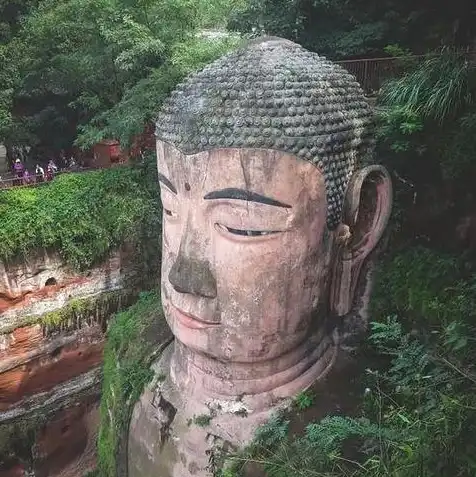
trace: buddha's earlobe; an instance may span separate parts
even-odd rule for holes
[[[336,315],[341,316],[349,313],[353,302],[356,288],[363,264],[378,243],[388,223],[391,211],[392,201],[392,185],[390,176],[387,170],[382,166],[374,165],[366,167],[355,174],[348,186],[344,203],[343,220],[336,230],[336,254],[334,258],[334,264],[331,294],[331,308]]]

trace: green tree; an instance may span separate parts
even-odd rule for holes
[[[446,2],[432,3],[430,8],[427,2],[408,0],[385,0],[378,2],[372,2],[368,0],[293,0],[248,0],[247,5],[241,12],[232,16],[229,26],[240,31],[277,35],[294,40],[311,49],[335,59],[353,56],[382,55],[384,47],[389,44],[397,43],[416,52],[420,52],[443,44],[468,45],[474,38],[476,30],[476,6],[465,0],[456,0],[450,4]]]
[[[82,131],[78,144],[87,147],[106,135],[129,140],[131,135],[141,131],[152,110],[157,110],[163,97],[183,74],[222,53],[231,44],[229,39],[198,39],[197,34],[202,28],[224,23],[223,16],[231,4],[230,0],[139,0],[44,0],[22,21],[22,27],[6,46],[16,79],[9,91],[0,115],[0,138],[9,142],[34,142],[53,149],[64,148],[76,140],[78,128]],[[193,57],[182,54],[185,43],[198,54]],[[128,115],[128,107],[136,108]],[[185,60],[193,60],[186,66]]]
[[[21,24],[21,18],[25,15],[42,0],[0,0],[0,44],[8,42],[18,31]]]

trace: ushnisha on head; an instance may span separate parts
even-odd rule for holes
[[[316,349],[316,340],[324,342],[332,316],[346,314],[351,307],[361,266],[380,238],[387,223],[391,205],[391,183],[387,172],[380,166],[361,167],[371,161],[373,149],[372,113],[357,82],[344,69],[290,41],[277,38],[263,38],[223,57],[181,83],[165,103],[156,123],[158,166],[164,209],[162,281],[162,297],[166,317],[178,341],[187,348],[222,361],[242,363],[272,362],[285,361],[292,367],[309,352],[306,346]]]

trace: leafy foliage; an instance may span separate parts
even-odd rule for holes
[[[394,174],[397,200],[395,212],[394,230],[400,229],[400,240],[424,239],[443,250],[454,251],[457,245],[455,231],[463,214],[470,214],[475,205],[472,199],[473,178],[476,171],[475,150],[476,124],[474,120],[476,108],[476,72],[465,56],[445,51],[438,55],[432,55],[416,64],[409,65],[406,75],[385,85],[378,103],[379,129],[379,157]],[[442,223],[446,224],[437,234],[432,232]]]
[[[125,145],[129,144],[151,119],[172,87],[189,72],[199,68],[239,42],[237,37],[201,34],[204,29],[223,29],[226,24],[235,30],[256,35],[265,32],[290,38],[333,58],[427,50],[444,44],[469,45],[474,35],[474,8],[463,0],[453,2],[451,10],[442,5],[432,8],[406,0],[387,0],[377,4],[364,0],[354,2],[319,0],[147,0],[29,0],[24,2],[2,0],[0,6],[0,50],[0,56],[6,66],[0,73],[0,139],[8,145],[36,145],[48,149],[68,148],[73,142],[85,149],[104,137],[117,137]]]
[[[108,331],[104,360],[104,373],[101,404],[101,416],[100,431],[98,441],[98,467],[96,475],[102,477],[117,477],[123,475],[125,470],[121,466],[121,453],[126,452],[123,447],[127,441],[127,431],[133,406],[139,397],[144,387],[150,380],[153,374],[149,367],[153,358],[157,358],[163,346],[170,341],[168,328],[162,316],[160,300],[157,294],[153,292],[143,292],[137,303],[125,311],[118,314],[113,320]]]
[[[414,173],[410,175],[411,180],[418,176],[418,171],[425,168],[451,179],[458,179],[471,171],[475,164],[471,159],[472,154],[465,146],[474,131],[474,113],[476,105],[476,75],[470,63],[462,56],[447,52],[440,55],[430,57],[418,65],[402,78],[390,82],[385,86],[379,99],[380,108],[380,126],[379,135],[383,144],[388,146],[393,152],[406,154],[402,157],[396,156],[394,160],[407,161],[416,160],[420,167],[413,166]]]
[[[60,175],[53,182],[34,188],[19,188],[0,192],[0,257],[4,260],[10,260],[17,256],[33,254],[39,248],[55,248],[71,266],[77,269],[84,269],[105,257],[108,252],[126,242],[135,243],[139,240],[143,229],[151,230],[155,236],[154,240],[159,241],[160,231],[160,206],[153,173],[143,167],[124,167],[84,173],[75,173]]]
[[[476,167],[475,153],[476,147],[476,107],[473,103],[464,114],[457,118],[449,132],[448,137],[440,151],[442,175],[452,181],[458,181],[464,186],[466,191],[471,188],[471,177]]]
[[[29,418],[18,419],[10,423],[4,423],[0,424],[0,467],[7,468],[10,460],[19,460],[29,466],[34,459],[32,453],[32,449],[36,441],[39,432],[46,422],[46,417],[42,416],[35,416],[33,419],[30,415]]]
[[[173,85],[186,73],[200,66],[231,45],[228,37],[211,39],[197,34],[203,28],[221,25],[234,3],[229,0],[142,0],[138,2],[126,0],[44,0],[23,10],[27,15],[14,36],[5,45],[9,68],[16,74],[4,77],[11,83],[0,86],[0,139],[9,144],[40,145],[44,148],[54,149],[67,148],[76,140],[81,147],[88,147],[104,137],[118,137],[125,146],[132,141],[132,136],[141,132]],[[193,50],[198,55],[183,54],[184,50]]]
[[[405,107],[408,112],[416,114],[424,120],[430,120],[441,125],[446,121],[451,120],[475,100],[470,87],[471,66],[464,58],[456,54],[444,53],[435,57],[430,57],[421,64],[409,75],[393,81],[382,93],[380,99],[383,104]]]
[[[297,395],[295,396],[294,400],[294,404],[298,410],[304,410],[310,408],[314,403],[315,397],[312,391],[307,390],[301,392]]]
[[[169,60],[161,66],[151,69],[148,75],[126,90],[121,100],[111,108],[97,115],[88,123],[79,127],[79,135],[76,142],[79,146],[85,148],[106,137],[116,137],[124,144],[129,144],[132,138],[141,133],[145,124],[153,120],[162,102],[172,90],[175,85],[189,73],[199,69],[220,56],[239,43],[239,38],[233,36],[223,38],[206,40],[196,37],[177,43],[171,51]]]
[[[359,0],[350,2],[343,0],[248,0],[246,7],[232,16],[229,26],[244,32],[263,33],[282,36],[300,43],[306,47],[335,59],[352,56],[375,55],[382,55],[386,46],[390,44],[397,44],[404,48],[420,53],[438,47],[442,44],[468,45],[474,36],[475,30],[470,18],[474,18],[474,7],[463,0],[457,0],[449,10],[446,5],[433,6],[430,10],[423,2],[415,2],[408,0],[386,0],[378,3]]]
[[[21,27],[22,19],[29,12],[39,3],[39,0],[0,0],[0,111],[0,140],[10,135],[16,134],[18,140],[18,124],[14,121],[13,112],[15,87],[18,85],[19,75],[17,61],[19,51],[18,46],[14,39]]]
[[[398,255],[390,261],[382,266],[378,274],[379,286],[373,295],[372,306],[374,316],[380,316],[390,309],[394,314],[406,316],[410,319],[418,320],[424,316],[425,325],[448,325],[452,320],[469,319],[475,316],[474,297],[470,292],[473,285],[472,279],[463,278],[468,272],[463,261],[453,256],[440,253],[437,257],[430,249],[422,247],[415,247]]]

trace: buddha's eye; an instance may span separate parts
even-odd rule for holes
[[[237,229],[225,226],[220,224],[215,224],[220,230],[225,231],[231,234],[241,236],[247,237],[251,237],[264,236],[279,233],[279,231],[267,231],[257,230],[241,229]]]

